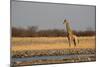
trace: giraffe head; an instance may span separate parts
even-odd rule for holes
[[[63,23],[63,24],[67,24],[69,22],[65,19]]]

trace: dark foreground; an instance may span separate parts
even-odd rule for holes
[[[69,63],[73,62],[71,63],[76,62],[86,62],[95,61],[96,59],[96,53],[95,49],[89,48],[90,49],[85,48],[87,49],[83,48],[85,49],[80,48],[82,49],[59,49],[45,50],[39,50],[25,51],[26,50],[20,51],[16,51],[14,52],[13,50],[12,54],[11,65],[12,67],[15,66],[13,67],[20,66],[32,65],[43,64],[50,64],[53,63],[51,64],[56,63]]]

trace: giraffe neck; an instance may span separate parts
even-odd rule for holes
[[[69,23],[66,24],[66,29],[68,34],[72,34],[72,31],[69,25]]]

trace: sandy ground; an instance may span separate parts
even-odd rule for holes
[[[37,37],[29,38],[25,37],[23,38],[12,38],[12,42],[11,49],[13,51],[28,50],[39,50],[54,49],[62,49],[77,48],[91,48],[95,49],[96,47],[95,41],[95,37],[78,37],[79,41],[79,45],[78,43],[76,47],[75,48],[73,42],[71,42],[71,47],[69,47],[68,41],[66,37]]]

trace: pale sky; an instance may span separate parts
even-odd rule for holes
[[[86,30],[88,28],[92,28],[90,29],[95,30],[95,6],[90,6],[84,5],[86,6],[78,5],[62,4],[46,3],[31,2],[27,2],[13,1],[11,4],[11,20],[12,26],[19,27],[35,26],[38,26],[40,30],[41,29],[65,29],[65,25],[63,23],[64,19],[66,18],[70,23],[71,28],[74,30]]]

